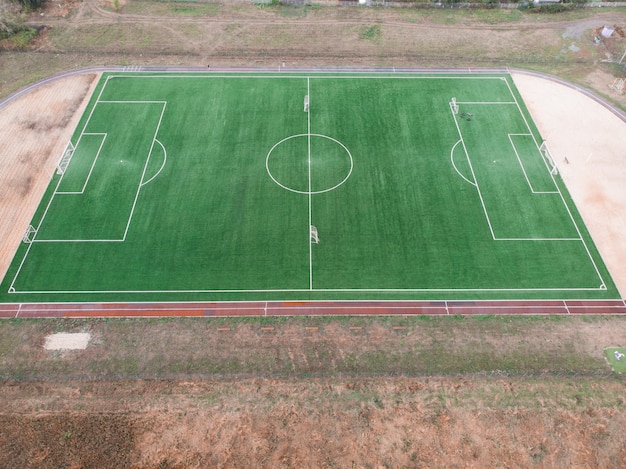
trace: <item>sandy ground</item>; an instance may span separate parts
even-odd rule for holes
[[[42,197],[59,160],[82,114],[91,94],[92,89],[97,83],[98,73],[88,73],[64,78],[35,89],[19,98],[0,110],[0,219],[0,277],[3,277]]]
[[[517,73],[513,77],[540,131],[547,142],[562,175],[622,295],[626,297],[626,266],[622,261],[626,256],[626,195],[626,124],[603,106],[579,91],[543,78]],[[0,167],[0,269],[0,277],[4,275],[51,177],[58,161],[86,105],[98,77],[95,72],[59,79],[27,93],[0,110]]]
[[[523,74],[514,74],[513,78],[543,137],[546,141],[559,170],[622,296],[626,297],[626,266],[623,261],[626,257],[626,159],[626,123],[608,109],[579,91],[545,79]]]

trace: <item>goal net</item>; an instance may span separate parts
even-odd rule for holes
[[[544,140],[540,147],[540,151],[543,157],[547,164],[551,174],[554,175],[558,174],[558,169],[549,149],[547,144]]]
[[[56,173],[60,175],[64,174],[67,168],[75,150],[75,148],[71,141],[69,141],[67,146],[58,164]]]
[[[458,114],[459,109],[455,97],[452,97],[450,103],[450,107],[452,111],[454,114]]]
[[[32,242],[36,234],[37,230],[31,225],[29,225],[23,237],[23,242],[29,244]]]

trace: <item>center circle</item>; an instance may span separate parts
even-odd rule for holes
[[[279,186],[289,191],[302,194],[318,194],[328,192],[337,188],[347,181],[353,169],[353,158],[348,149],[339,141],[331,137],[319,134],[297,134],[285,138],[274,145],[269,151],[266,158],[266,169],[269,176]]]

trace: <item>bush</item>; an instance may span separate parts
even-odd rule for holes
[[[0,41],[7,39],[8,43],[5,43],[4,47],[10,49],[18,49],[22,50],[27,48],[30,43],[38,34],[38,30],[25,25],[21,25],[13,23],[3,23],[0,29]]]
[[[14,1],[28,10],[34,10],[42,6],[45,0],[14,0]]]

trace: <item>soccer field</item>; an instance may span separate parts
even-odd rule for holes
[[[620,297],[515,86],[509,75],[317,73],[303,74],[104,73],[1,285],[0,298],[2,302],[323,300],[614,299]]]

